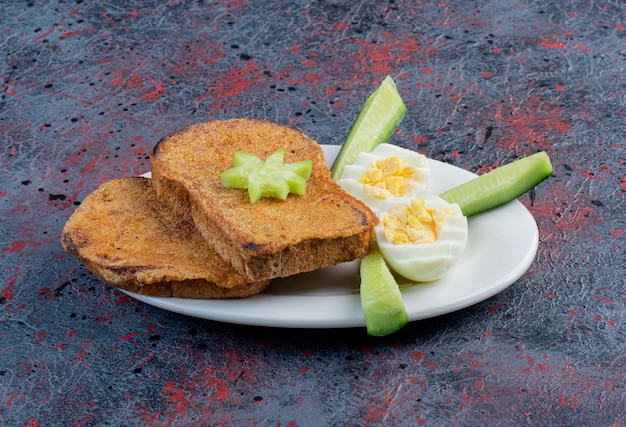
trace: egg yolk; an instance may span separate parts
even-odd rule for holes
[[[455,211],[449,208],[440,208],[427,206],[423,198],[419,197],[412,200],[410,203],[394,207],[387,212],[381,215],[381,221],[384,228],[386,239],[393,244],[412,244],[431,243],[436,241],[443,227],[446,216],[451,215],[456,215]]]
[[[401,197],[410,193],[422,178],[422,174],[420,170],[410,165],[405,165],[405,160],[398,156],[393,156],[375,160],[362,176],[360,181],[364,186],[365,192],[370,196],[379,199],[387,199],[393,197]]]

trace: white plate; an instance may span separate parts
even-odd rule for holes
[[[465,253],[454,268],[444,279],[426,284],[416,284],[400,281],[404,302],[411,321],[428,318],[453,312],[489,298],[509,286],[525,273],[534,259],[538,245],[538,229],[533,217],[518,200],[469,219],[469,236]],[[358,289],[359,285],[358,260],[282,279],[275,279],[268,289],[259,295],[243,299],[225,300],[201,300],[152,297],[126,292],[130,296],[158,308],[194,317],[239,324],[292,328],[337,328],[365,326]],[[476,175],[462,169],[434,160],[429,160],[431,169],[431,192],[437,194],[470,179]],[[329,166],[337,155],[340,146],[322,146]]]

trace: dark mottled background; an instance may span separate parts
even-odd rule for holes
[[[346,1],[188,1],[4,0],[0,2],[0,218],[0,425],[13,426],[153,425],[322,426],[403,425],[591,425],[616,427],[626,425],[626,287],[625,279],[626,177],[626,5],[620,0]],[[538,150],[546,150],[553,159],[555,175],[537,189],[532,205],[528,195],[521,198],[539,223],[540,243],[536,261],[521,279],[493,298],[456,313],[411,324],[393,336],[373,339],[362,330],[285,330],[238,326],[184,317],[144,305],[99,282],[58,244],[61,228],[78,203],[99,184],[113,177],[135,175],[148,170],[150,148],[162,137],[188,124],[214,118],[253,117],[294,125],[323,144],[341,144],[364,99],[387,73],[392,75],[410,109],[392,142],[478,173]]]

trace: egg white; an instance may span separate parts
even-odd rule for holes
[[[418,282],[427,282],[436,280],[445,276],[461,257],[467,244],[468,232],[467,218],[463,215],[458,205],[449,203],[434,195],[421,195],[427,206],[441,209],[448,208],[454,211],[455,215],[446,215],[443,226],[436,241],[429,243],[407,244],[394,244],[388,241],[381,221],[374,229],[379,249],[390,267],[398,274],[410,280]],[[381,207],[380,213],[387,212],[393,207],[409,203],[407,198],[386,201]]]
[[[362,176],[371,166],[373,161],[379,160],[394,156],[401,157],[407,166],[411,166],[419,170],[422,175],[422,179],[409,194],[402,196],[402,198],[411,198],[426,193],[430,182],[430,169],[428,163],[427,158],[423,155],[411,150],[387,143],[383,143],[378,145],[375,149],[368,153],[360,153],[352,164],[345,167],[342,177],[337,182],[345,191],[362,201],[375,212],[378,212],[385,201],[394,199],[378,199],[369,194],[365,189],[365,185],[360,182]]]

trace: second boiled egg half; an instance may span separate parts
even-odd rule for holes
[[[379,215],[380,223],[374,228],[379,249],[390,267],[403,277],[419,282],[433,281],[444,277],[460,258],[465,248],[468,236],[467,218],[463,215],[458,205],[449,203],[435,195],[424,195],[409,199],[397,199],[385,203]]]

